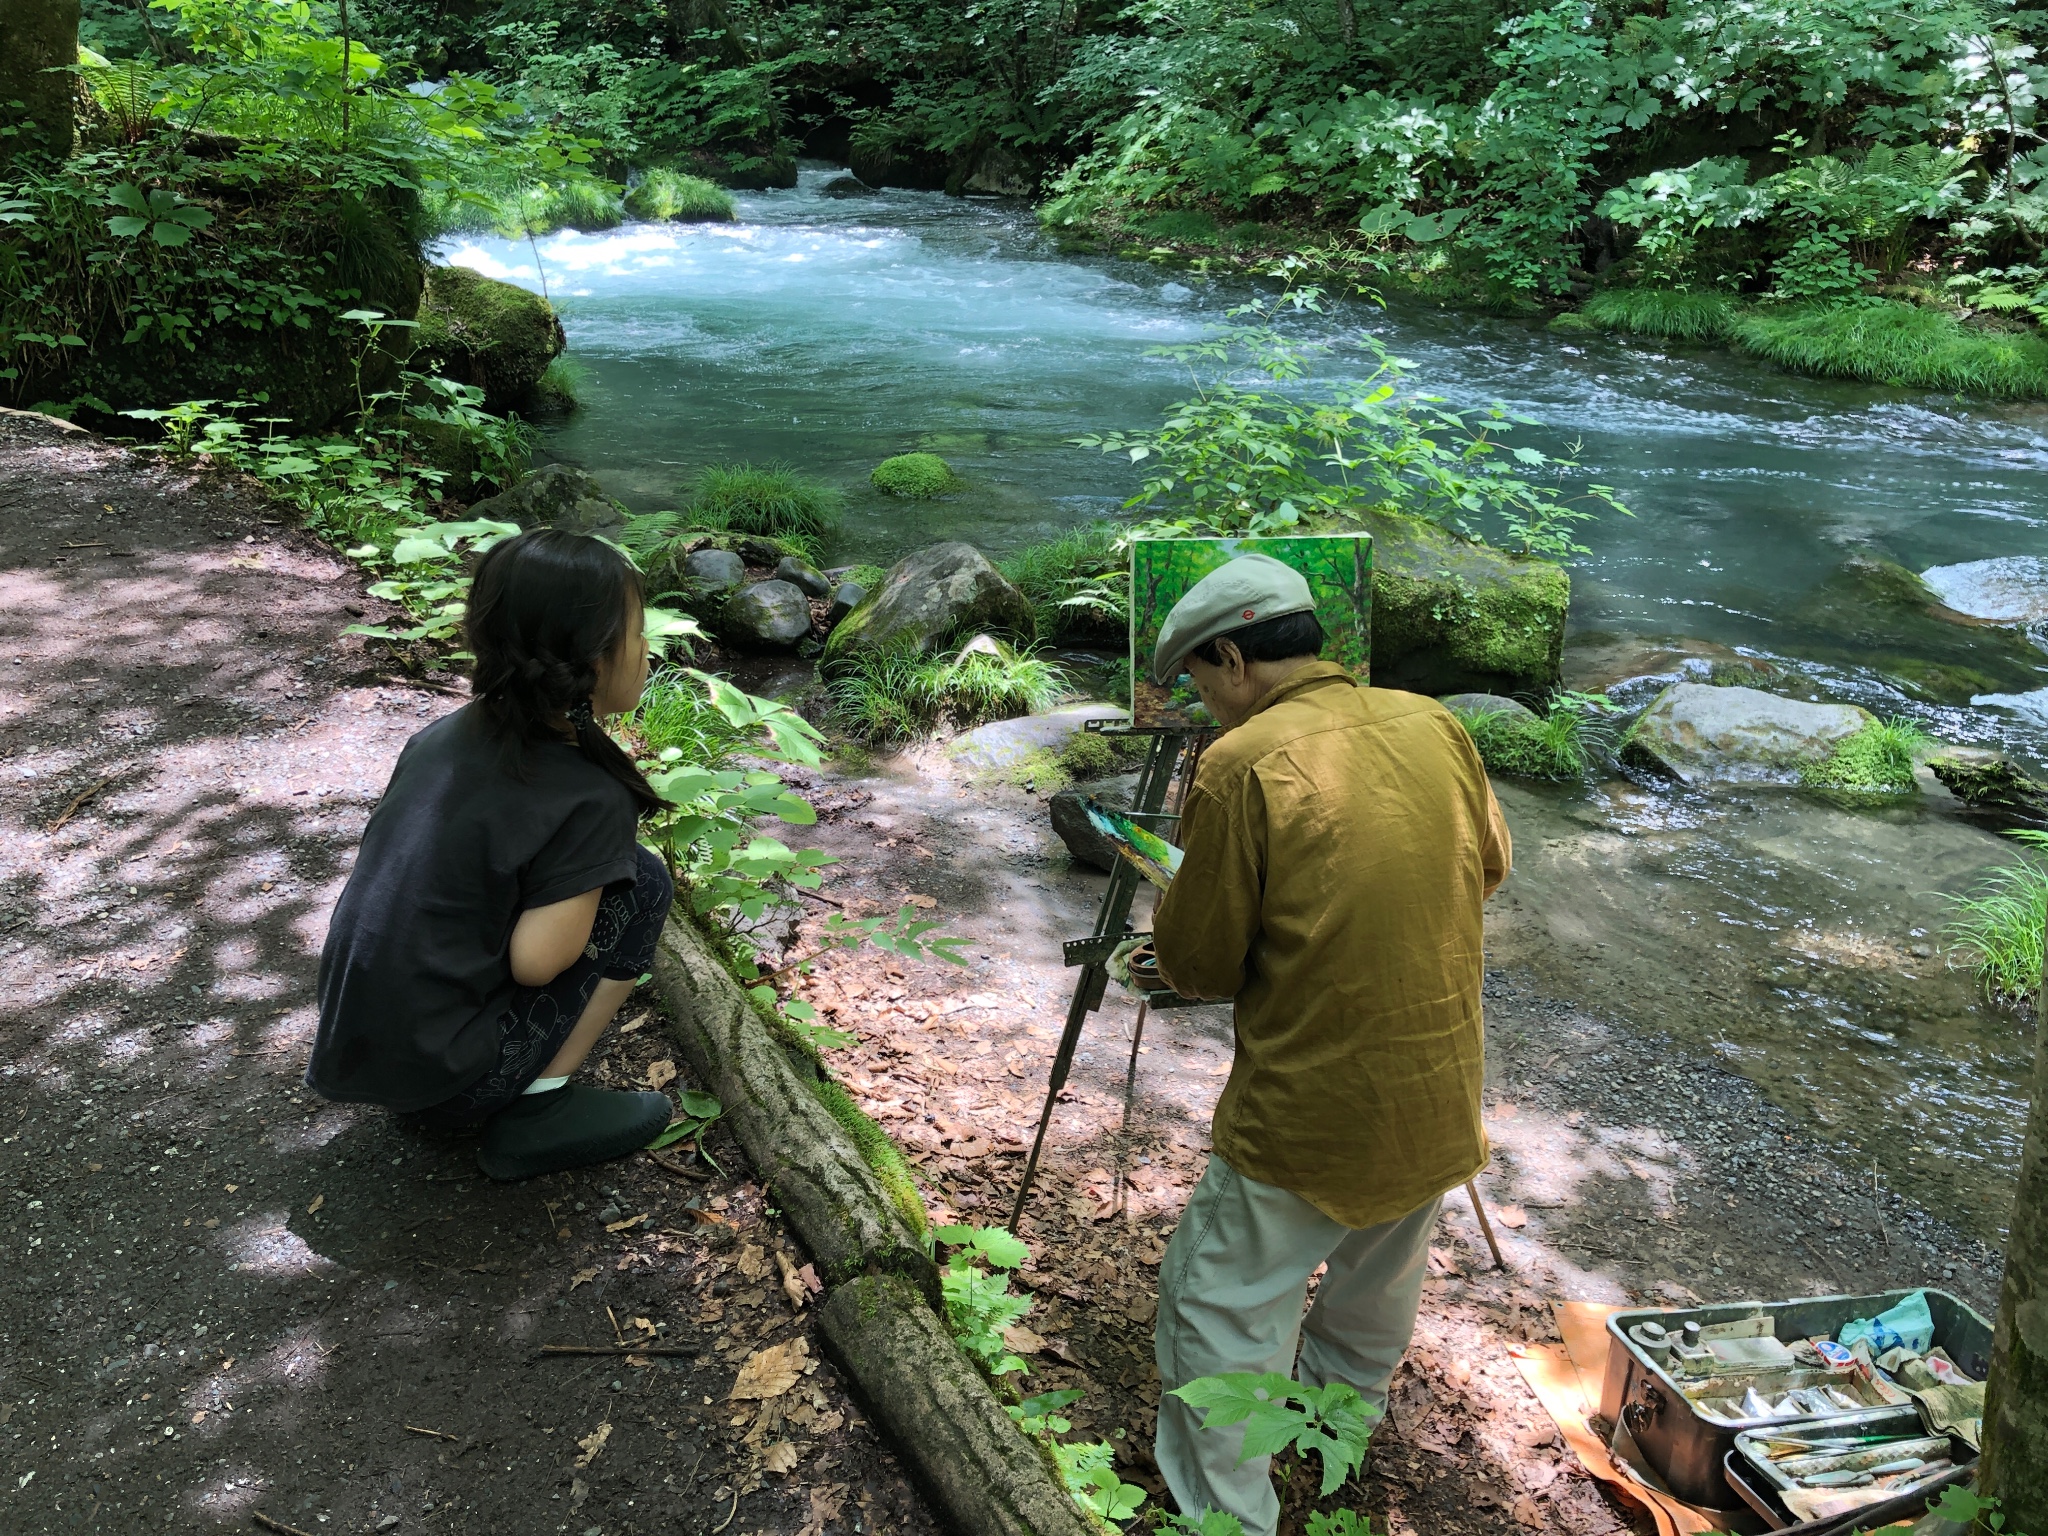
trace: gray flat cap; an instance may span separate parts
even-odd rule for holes
[[[1315,609],[1315,600],[1302,574],[1272,556],[1250,553],[1238,556],[1194,584],[1174,606],[1163,625],[1150,669],[1151,680],[1160,687],[1170,686],[1190,652],[1213,639],[1256,622]]]

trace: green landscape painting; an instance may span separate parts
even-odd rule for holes
[[[1132,541],[1131,613],[1132,719],[1139,726],[1192,726],[1212,723],[1185,675],[1165,689],[1151,683],[1147,671],[1166,616],[1192,585],[1233,559],[1256,553],[1281,560],[1304,575],[1316,600],[1315,611],[1326,636],[1322,657],[1345,665],[1363,683],[1369,679],[1372,551],[1370,534],[1312,537],[1140,539]]]

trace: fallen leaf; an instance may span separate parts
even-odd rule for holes
[[[208,1218],[201,1224],[208,1229],[216,1229],[219,1225],[219,1220],[216,1216],[212,1218]]]
[[[629,1325],[639,1330],[649,1333],[658,1332],[655,1326],[649,1318],[642,1316],[635,1316],[629,1319]]]
[[[622,1035],[633,1033],[648,1023],[652,1016],[651,1011],[644,1011],[622,1026],[618,1032]]]
[[[806,1339],[800,1337],[781,1344],[752,1352],[742,1366],[729,1396],[733,1400],[765,1400],[785,1394],[800,1377],[807,1362],[809,1347]]]
[[[1044,1339],[1028,1327],[1018,1324],[1002,1329],[1002,1337],[1007,1348],[1019,1355],[1029,1355],[1041,1352],[1046,1346]]]
[[[1431,1272],[1451,1276],[1457,1276],[1463,1273],[1458,1267],[1455,1258],[1448,1250],[1432,1245],[1428,1249],[1428,1266]]]
[[[1518,1522],[1533,1529],[1543,1529],[1547,1523],[1535,1500],[1527,1495],[1515,1498],[1512,1507],[1512,1514]]]
[[[190,1423],[196,1425],[202,1422],[207,1415],[207,1410],[202,1409],[195,1412],[191,1415]]]
[[[648,1220],[648,1213],[641,1213],[632,1217],[606,1224],[605,1229],[608,1233],[615,1233],[627,1230]]]
[[[825,1527],[841,1518],[847,1489],[845,1484],[836,1484],[829,1488],[812,1487],[808,1490],[810,1504],[809,1517],[799,1531],[797,1536],[824,1536]]]
[[[906,902],[913,907],[923,910],[935,909],[938,904],[935,898],[926,895],[915,893],[910,893],[905,896]]]
[[[1526,1227],[1528,1218],[1525,1209],[1519,1206],[1509,1205],[1497,1208],[1495,1215],[1500,1224],[1505,1227],[1518,1230]]]
[[[674,1060],[664,1058],[650,1064],[646,1073],[646,1082],[650,1088],[660,1090],[676,1079],[677,1071]]]
[[[316,1214],[324,1205],[324,1193],[316,1195],[307,1208],[307,1214]]]
[[[226,1191],[230,1193],[234,1193],[238,1191],[240,1187],[239,1185],[230,1183],[225,1186]]]
[[[786,1253],[779,1250],[774,1255],[776,1263],[782,1274],[781,1284],[783,1292],[794,1308],[800,1311],[810,1298],[810,1293],[793,1262]]]
[[[737,1260],[737,1265],[741,1274],[750,1280],[763,1278],[768,1273],[769,1263],[764,1247],[756,1244],[747,1244],[742,1247]]]
[[[762,1456],[762,1465],[767,1472],[785,1476],[796,1467],[800,1459],[797,1449],[791,1442],[784,1440],[767,1447]]]
[[[580,1439],[577,1443],[583,1454],[575,1459],[574,1466],[578,1469],[588,1467],[602,1450],[607,1442],[612,1432],[612,1425],[607,1421],[602,1423],[588,1436]]]
[[[570,1501],[572,1509],[578,1507],[588,1498],[590,1491],[590,1485],[584,1480],[580,1478],[572,1478]]]
[[[1128,1303],[1125,1309],[1126,1316],[1134,1323],[1144,1324],[1152,1322],[1156,1314],[1156,1298],[1148,1295],[1135,1298]]]
[[[593,1281],[599,1273],[598,1268],[594,1266],[576,1271],[573,1276],[570,1288],[571,1291],[583,1284]]]
[[[797,1268],[796,1275],[802,1281],[810,1295],[815,1296],[822,1293],[823,1285],[812,1264],[807,1263]]]

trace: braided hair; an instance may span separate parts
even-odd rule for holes
[[[591,705],[600,663],[625,643],[630,611],[643,601],[639,573],[625,556],[600,538],[541,527],[499,542],[484,554],[473,574],[464,624],[465,642],[473,655],[472,690],[484,721],[517,769],[530,745],[562,738],[565,720],[584,756],[625,785],[643,816],[663,804],[627,755],[596,722]]]

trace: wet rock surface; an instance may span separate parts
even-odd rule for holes
[[[1689,783],[1717,781],[1795,782],[1801,765],[1823,762],[1837,744],[1874,721],[1872,714],[1854,705],[1809,703],[1745,687],[1681,683],[1666,690],[1636,722],[1630,740],[1630,754]]]
[[[626,509],[607,495],[589,473],[568,464],[552,464],[534,472],[511,489],[471,505],[470,517],[516,523],[522,528],[549,527],[582,534],[615,534],[625,526]]]
[[[960,734],[944,747],[948,755],[969,768],[1000,774],[1016,768],[1035,754],[1058,753],[1084,731],[1087,720],[1127,718],[1127,711],[1120,706],[1101,702],[1084,702],[1061,706],[1041,714],[988,723]]]
[[[828,662],[858,649],[884,650],[901,647],[928,653],[953,635],[975,631],[991,631],[1029,637],[1036,627],[1031,603],[973,545],[955,542],[936,545],[901,559],[870,594],[834,628],[825,652]]]

